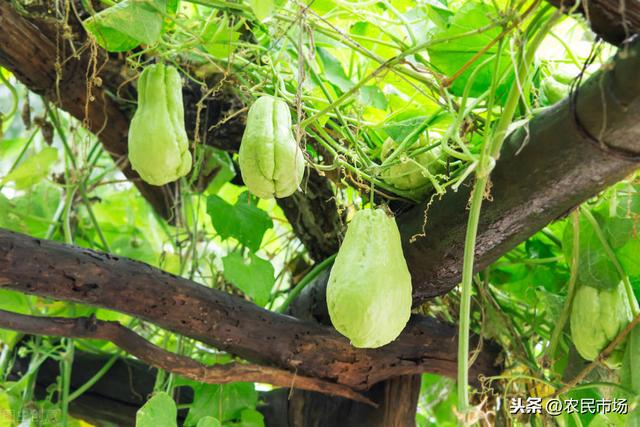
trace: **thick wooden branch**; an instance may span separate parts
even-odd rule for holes
[[[640,41],[623,48],[612,63],[606,66],[579,88],[575,109],[568,98],[540,114],[509,136],[491,176],[491,199],[483,203],[476,246],[476,270],[482,269],[546,225],[640,167],[640,80],[637,75],[640,68]],[[470,186],[463,187],[457,192],[449,192],[429,209],[423,204],[400,216],[398,222],[403,240],[405,255],[412,275],[415,300],[421,300],[446,293],[460,282]],[[425,226],[425,211],[429,219]]]
[[[113,309],[149,321],[174,332],[196,339],[254,362],[273,365],[295,372],[299,375],[327,379],[360,390],[391,377],[428,371],[449,376],[456,374],[456,331],[453,326],[415,315],[404,332],[395,342],[378,349],[356,349],[332,328],[267,311],[247,301],[169,274],[139,262],[94,251],[38,239],[0,229],[0,287],[26,293]],[[497,372],[498,349],[486,343],[472,369],[471,377],[477,379],[479,374],[489,375]]]
[[[26,334],[63,337],[107,340],[144,362],[150,365],[195,381],[211,384],[223,384],[233,382],[260,382],[282,387],[294,388],[342,397],[373,405],[375,403],[345,386],[314,378],[306,377],[281,369],[251,364],[233,363],[206,366],[190,358],[172,353],[153,344],[134,332],[118,323],[98,320],[94,318],[76,318],[42,317],[26,315],[0,310],[0,327],[17,331]]]
[[[566,11],[573,10],[577,4],[576,12],[581,13],[586,18],[594,32],[604,40],[611,44],[618,45],[635,34],[640,33],[640,2],[632,0],[547,0],[553,5]]]

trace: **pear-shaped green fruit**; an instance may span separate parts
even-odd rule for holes
[[[330,274],[326,295],[328,309],[333,326],[339,332],[350,339],[353,347],[374,348],[382,346],[392,341],[399,336],[409,319],[411,310],[412,298],[411,277],[403,254],[399,232],[395,220],[380,209],[358,211],[350,223]]]
[[[146,183],[159,186],[176,180],[189,172],[192,164],[188,138],[185,129],[181,79],[175,67],[156,64],[146,67],[141,74],[138,83],[138,107],[130,125],[128,139],[128,157],[133,169],[137,172]]]
[[[432,183],[428,176],[427,171],[432,175],[436,175],[444,172],[444,166],[438,161],[442,155],[440,147],[436,147],[410,158],[404,154],[400,156],[399,162],[384,169],[380,175],[381,179],[387,183],[400,190],[407,191],[415,195],[416,198],[423,198],[433,187]],[[381,154],[381,160],[384,161],[399,145],[390,138],[385,141],[382,147]],[[423,138],[415,144],[416,148],[426,147],[428,145]]]
[[[304,172],[304,161],[303,154],[293,135],[291,127],[292,123],[289,108],[283,100],[272,96],[262,96],[256,100],[249,110],[246,125],[239,152],[239,164],[243,180],[250,192],[259,197],[267,199],[287,197],[294,193],[300,185]]]
[[[622,281],[616,287],[609,289],[601,289],[585,285],[581,285],[577,288],[572,305],[570,325],[572,340],[579,354],[586,360],[595,360],[598,356],[632,319],[631,307]],[[605,363],[614,369],[620,366],[625,348],[622,345],[615,349]]]

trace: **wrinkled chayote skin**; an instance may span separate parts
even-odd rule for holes
[[[368,209],[356,212],[349,226],[331,271],[327,287],[326,297],[329,314],[334,328],[349,339],[354,347],[367,348],[381,347],[397,338],[409,320],[412,301],[412,291],[411,278],[403,254],[399,232],[395,220],[380,209]]]
[[[304,162],[303,153],[296,142],[291,129],[291,116],[287,104],[281,99],[271,96],[262,96],[256,100],[249,110],[246,125],[239,152],[239,164],[243,180],[250,192],[259,197],[266,199],[287,197],[294,193],[298,188],[302,180],[304,172]]]
[[[159,186],[174,181],[188,173],[191,169],[192,163],[188,139],[185,129],[181,79],[175,67],[155,64],[146,67],[141,74],[138,83],[138,107],[130,125],[128,139],[128,156],[133,169],[139,174],[144,181],[150,184]]]
[[[432,149],[420,154],[413,158],[419,165],[409,161],[404,155],[400,156],[400,162],[385,169],[381,172],[381,178],[387,183],[400,190],[410,191],[419,198],[423,197],[432,187],[431,182],[420,165],[427,169],[433,175],[443,172],[444,167],[437,161],[441,155],[441,151],[439,147],[435,147]],[[390,138],[385,141],[382,147],[381,158],[384,161],[398,145]],[[426,142],[420,141],[416,147],[426,146]]]
[[[577,288],[572,305],[570,325],[572,340],[580,355],[587,360],[595,360],[598,356],[632,319],[631,308],[622,282],[612,289],[599,289],[589,286],[581,285]],[[619,367],[623,357],[624,348],[620,346],[614,350],[606,362],[612,368]]]

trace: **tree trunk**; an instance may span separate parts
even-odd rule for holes
[[[312,392],[304,392],[296,391],[291,394],[286,390],[282,389],[268,395],[266,401],[267,405],[261,409],[264,415],[267,427],[411,427],[415,425],[415,418],[420,388],[420,375],[410,375],[393,378],[374,385],[365,395],[379,404],[377,408],[340,398],[336,398]]]

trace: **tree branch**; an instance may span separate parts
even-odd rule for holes
[[[580,13],[585,16],[593,31],[604,40],[614,45],[620,45],[623,41],[640,32],[640,5],[639,1],[617,0],[548,0],[550,3],[566,12],[572,10],[577,5],[576,12]]]
[[[551,222],[639,168],[640,142],[640,81],[636,76],[640,67],[640,40],[622,49],[613,62],[594,75],[579,88],[575,107],[566,99],[541,113],[511,134],[491,175],[491,198],[483,204],[476,246],[476,271],[481,270],[521,242]],[[397,218],[404,245],[404,252],[413,279],[414,299],[418,301],[446,293],[459,283],[462,266],[464,238],[467,221],[467,207],[471,185],[450,191],[430,209],[423,203]],[[429,218],[425,227],[425,214]]]
[[[373,402],[345,386],[313,378],[300,376],[285,370],[264,366],[250,364],[232,363],[209,366],[204,365],[190,358],[172,353],[157,346],[116,322],[103,321],[92,318],[39,317],[14,313],[0,309],[0,327],[21,332],[26,334],[91,339],[103,339],[111,342],[130,354],[150,365],[195,381],[211,384],[223,384],[231,382],[257,382],[268,383],[277,386],[318,392],[346,398],[376,406]]]
[[[0,287],[61,300],[78,302],[116,310],[156,324],[171,331],[196,339],[254,362],[274,365],[307,376],[325,379],[361,390],[387,378],[428,371],[454,377],[456,372],[456,332],[453,326],[415,315],[401,336],[391,344],[377,349],[356,349],[332,328],[267,311],[247,301],[167,273],[142,263],[90,250],[37,239],[0,229]],[[499,351],[487,342],[472,369],[472,379],[482,373],[488,376],[499,371],[495,365]]]

